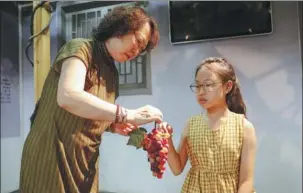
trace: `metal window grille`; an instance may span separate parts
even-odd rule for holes
[[[106,13],[110,11],[114,8],[118,6],[135,6],[136,4],[134,1],[129,3],[118,4],[114,5],[101,7],[74,12],[66,13],[66,39],[69,40],[75,38],[89,38],[91,35],[92,29],[97,26]],[[147,69],[146,66],[147,58],[149,54],[145,54],[139,56],[133,60],[122,63],[115,62],[117,68],[119,72],[119,80],[120,90],[126,90],[146,88],[147,86],[146,74]],[[144,5],[141,6],[145,9],[147,8]]]

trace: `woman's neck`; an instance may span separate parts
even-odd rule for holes
[[[111,45],[110,40],[111,39],[107,40],[104,42],[107,53],[111,58],[113,58],[112,55],[112,51],[113,53],[112,47],[109,45]]]

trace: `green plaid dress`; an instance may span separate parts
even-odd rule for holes
[[[99,156],[98,152],[102,134],[110,123],[102,121],[94,121],[85,119],[72,114],[58,106],[57,101],[57,95],[58,83],[61,70],[61,66],[64,60],[71,57],[77,57],[83,61],[89,69],[91,66],[92,41],[88,39],[74,39],[62,47],[57,56],[45,82],[36,116],[33,124],[24,144],[22,158],[20,180],[20,193],[98,193],[98,180],[99,174],[98,164]],[[115,99],[115,92],[107,92],[104,80],[101,80],[101,84],[96,82],[89,81],[89,76],[85,84],[85,90],[90,93],[110,103],[114,103]],[[105,71],[109,74],[114,71]]]
[[[207,124],[205,117],[202,115],[193,116],[190,121],[190,126],[187,141],[187,150],[190,162],[192,166],[187,176],[182,188],[182,193],[236,193],[238,188],[241,152],[243,140],[243,115],[232,113],[225,120],[220,123],[220,127],[216,130],[212,131]]]

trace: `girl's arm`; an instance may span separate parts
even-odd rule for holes
[[[240,171],[239,186],[238,193],[252,193],[253,191],[253,183],[254,167],[255,161],[256,143],[256,139],[254,126],[246,119],[244,119],[244,138],[242,151],[241,156]]]
[[[183,171],[187,162],[188,158],[186,147],[187,143],[187,139],[189,126],[189,122],[188,122],[182,133],[178,150],[175,149],[171,136],[168,141],[169,145],[168,152],[168,163],[170,168],[172,172],[175,176],[180,175]]]

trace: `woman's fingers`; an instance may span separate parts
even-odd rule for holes
[[[138,127],[132,124],[128,123],[127,122],[126,126],[131,129],[132,129],[132,130],[137,128]]]
[[[121,135],[126,136],[133,130],[129,128],[125,128],[123,129],[122,129],[117,130],[116,134],[117,133]]]
[[[128,128],[126,128],[122,130],[124,134],[125,132],[126,135],[132,131],[132,129]]]

